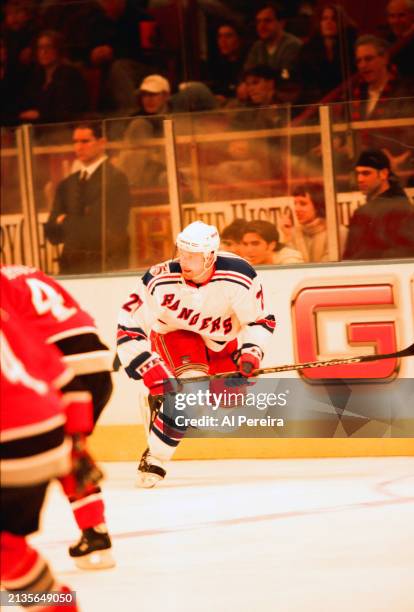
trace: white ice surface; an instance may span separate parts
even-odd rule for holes
[[[144,490],[135,487],[135,463],[104,463],[107,479],[104,486],[108,523],[112,536],[117,565],[115,569],[87,572],[76,569],[67,553],[67,546],[79,537],[69,507],[57,486],[51,487],[43,517],[42,531],[31,539],[49,560],[59,579],[75,589],[82,612],[233,612],[414,612],[414,458],[391,458],[195,461],[171,462],[165,482],[158,489]]]

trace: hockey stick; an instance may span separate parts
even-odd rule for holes
[[[308,368],[316,368],[328,366],[354,364],[354,363],[369,362],[380,360],[407,357],[414,355],[414,343],[404,349],[393,353],[383,354],[365,355],[346,358],[340,358],[327,360],[277,366],[262,368],[255,370],[254,375],[291,371],[300,370]],[[226,373],[221,373],[210,376],[203,376],[191,378],[180,378],[179,381],[182,384],[193,382],[199,382],[206,381],[217,378],[225,378],[238,377],[241,372],[228,372]]]

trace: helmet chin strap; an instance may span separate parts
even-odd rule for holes
[[[202,280],[207,276],[207,272],[209,272],[212,268],[213,267],[216,260],[216,257],[214,253],[210,253],[207,257],[205,255],[204,260],[204,270],[199,274],[198,275],[193,277],[193,282],[198,282],[196,281]],[[207,261],[210,257],[212,262],[208,265],[206,265]]]

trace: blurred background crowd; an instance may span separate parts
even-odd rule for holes
[[[326,180],[325,158],[333,165],[337,192],[357,192],[367,197],[370,188],[354,170],[360,151],[374,151],[373,169],[399,181],[399,189],[414,187],[414,67],[414,0],[368,0],[363,3],[346,0],[336,3],[317,0],[288,0],[262,3],[237,0],[5,0],[1,3],[0,68],[2,144],[3,214],[19,213],[23,178],[15,160],[16,126],[30,125],[32,190],[36,208],[42,215],[42,231],[50,242],[60,245],[67,206],[76,216],[91,214],[91,197],[100,210],[109,205],[107,218],[96,217],[94,224],[129,225],[128,236],[114,237],[112,251],[125,253],[112,270],[150,262],[169,255],[163,245],[169,244],[174,212],[155,207],[171,204],[171,186],[165,142],[164,119],[173,118],[179,202],[187,222],[200,215],[199,203],[227,202],[207,222],[215,222],[221,230],[235,218],[271,223],[278,236],[260,226],[251,231],[273,246],[271,255],[261,263],[287,263],[334,260],[322,243],[310,250],[309,235],[327,231],[323,184]],[[344,243],[352,214],[365,200],[352,196],[338,203],[338,257],[352,258]],[[320,105],[331,106],[332,152],[323,151]],[[275,218],[270,198],[291,197],[289,207],[279,201]],[[83,167],[90,166],[86,179],[95,178],[84,187],[80,179]],[[255,246],[240,238],[244,254]],[[295,252],[280,254],[279,241]],[[387,176],[380,189],[390,190]],[[12,235],[2,222],[3,235]],[[91,234],[90,225],[84,239],[87,243]],[[132,254],[127,248],[132,235]],[[83,219],[76,226],[85,229]]]
[[[367,117],[382,112],[374,104],[375,94],[383,93],[389,98],[408,96],[412,91],[414,44],[414,0],[385,0],[357,3],[347,0],[336,4],[309,0],[293,0],[263,4],[244,0],[94,0],[4,0],[2,4],[1,37],[1,73],[2,125],[27,121],[46,123],[73,119],[152,114],[224,108],[268,106],[275,103],[312,104],[323,100],[336,101],[364,99],[369,94],[370,104],[353,108],[354,116]],[[272,119],[265,116],[258,123],[272,124]],[[159,75],[158,79],[144,80],[148,75]]]

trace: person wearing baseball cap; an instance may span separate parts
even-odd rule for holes
[[[380,149],[368,149],[361,152],[354,166],[358,188],[366,197],[366,203],[358,208],[354,213],[350,221],[349,231],[343,258],[355,260],[364,259],[377,259],[414,257],[414,208],[409,201],[397,178],[392,171],[389,159]]]
[[[171,90],[168,80],[159,74],[152,74],[144,77],[135,93],[138,98],[139,108],[126,128],[123,137],[123,146],[117,159],[117,165],[127,176],[131,186],[143,189],[164,186],[166,173],[165,155],[162,147],[158,146],[152,147],[141,146],[142,142],[148,139],[162,138],[164,133],[163,122],[165,116],[171,112],[169,101]]]
[[[158,74],[153,74],[145,77],[141,83],[139,87],[139,91],[144,91],[152,93],[162,93],[160,92],[170,93],[171,88],[168,80],[164,77]]]
[[[139,98],[139,101],[143,114],[152,115],[156,115],[163,114],[168,111],[168,101],[171,91],[170,84],[166,78],[158,74],[152,74],[144,78],[136,92]]]

